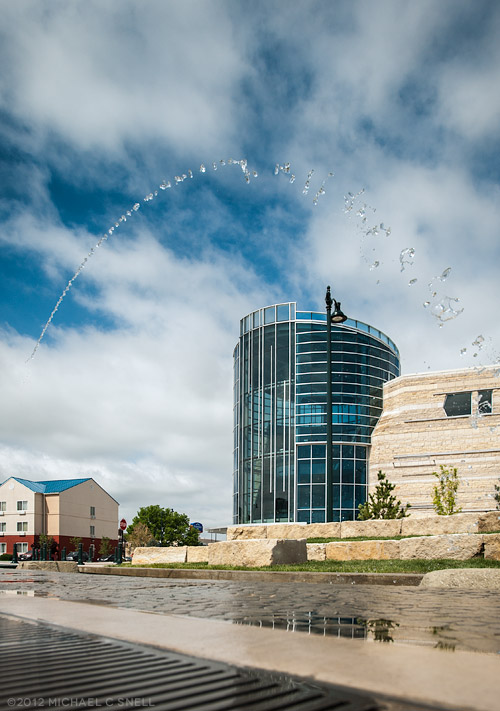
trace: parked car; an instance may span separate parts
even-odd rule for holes
[[[67,553],[66,558],[67,561],[78,561],[78,551],[72,551],[74,552]],[[82,558],[84,562],[88,561],[89,557],[87,552],[83,551],[82,554],[83,558]]]
[[[106,556],[102,556],[97,559],[99,563],[100,562],[114,562],[115,560],[114,554],[110,554]]]
[[[29,561],[33,559],[33,552],[31,551],[30,551],[18,554],[18,560],[21,561]]]

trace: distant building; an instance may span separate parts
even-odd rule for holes
[[[118,503],[91,478],[47,481],[33,481],[16,477],[11,477],[0,485],[0,553],[12,553],[15,542],[18,553],[30,551],[32,544],[37,544],[40,535],[45,534],[52,537],[58,544],[60,551],[64,546],[69,553],[71,547],[70,538],[81,537],[85,551],[93,543],[97,553],[102,536],[107,536],[116,546],[118,525]]]
[[[433,514],[432,490],[437,481],[432,472],[440,472],[440,466],[457,468],[460,480],[457,499],[464,512],[483,512],[495,509],[494,493],[500,477],[500,382],[498,365],[484,368],[472,368],[401,376],[384,385],[384,409],[372,435],[369,471],[370,491],[377,485],[377,470],[383,470],[389,480],[397,485],[395,493],[399,499],[412,505],[411,516]]]
[[[341,324],[333,324],[331,331],[332,358],[333,464],[333,509],[326,513],[326,478],[327,344],[326,313],[297,310],[294,302],[258,309],[241,319],[239,341],[234,351],[234,524],[284,522],[293,521],[311,523],[356,519],[359,504],[365,502],[367,491],[367,470],[372,432],[382,411],[382,390],[384,383],[399,375],[399,352],[393,341],[377,329],[365,323],[350,319]]]

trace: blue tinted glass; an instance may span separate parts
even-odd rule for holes
[[[274,307],[269,307],[264,310],[264,320],[265,324],[267,324],[274,323],[275,319],[275,307],[273,306]]]
[[[355,478],[357,484],[366,484],[366,464],[365,460],[357,460],[355,466]]]
[[[359,446],[357,447],[356,448],[356,458],[359,459],[366,459],[366,448],[364,447]]]
[[[298,509],[310,508],[310,486],[297,486]]]
[[[297,522],[304,523],[310,523],[310,511],[308,510],[298,511],[297,516]]]
[[[324,523],[325,521],[325,510],[313,510],[312,513],[312,523]]]
[[[309,446],[301,446],[297,448],[297,457],[301,459],[304,458],[308,458],[308,460],[311,456],[311,447]]]
[[[253,313],[253,327],[255,328],[260,326],[260,311],[257,311]]]
[[[364,486],[360,486],[356,485],[355,488],[355,508],[358,509],[359,504],[364,504],[366,501],[366,487]]]
[[[320,483],[325,481],[325,469],[326,465],[325,460],[312,460],[312,481],[316,483]]]
[[[354,506],[354,486],[350,485],[342,484],[342,509],[351,508]]]
[[[343,458],[354,458],[354,446],[344,445],[343,447],[342,454]]]
[[[333,482],[338,483],[340,482],[340,461],[335,459],[332,463],[332,476]]]
[[[312,486],[312,508],[321,508],[325,506],[325,486],[321,484]]]
[[[297,311],[296,315],[296,319],[299,320],[310,320],[311,318],[311,312],[309,312]]]
[[[342,483],[354,483],[354,460],[346,460],[345,458],[342,462]]]
[[[313,445],[312,448],[312,457],[315,458],[323,458],[324,460],[325,454],[325,445]]]
[[[310,482],[310,460],[298,460],[297,465],[297,479],[298,483],[305,484]]]
[[[278,305],[277,308],[277,321],[288,321],[289,319],[289,305],[287,304],[285,305]]]
[[[334,508],[338,507],[339,509],[340,505],[340,486],[338,485],[333,485],[333,504]]]

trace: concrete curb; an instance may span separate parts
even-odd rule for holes
[[[94,566],[87,564],[79,569],[80,573],[142,577],[206,580],[215,580],[296,583],[310,583],[360,585],[418,586],[423,578],[423,574],[403,573],[339,573],[272,571],[207,570],[203,569],[157,568],[146,568],[136,567],[130,568]]]

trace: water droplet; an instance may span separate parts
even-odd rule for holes
[[[164,190],[170,188],[171,186],[171,185],[170,181],[167,181],[163,180],[163,181],[160,185],[160,189]]]
[[[193,178],[193,174],[192,169],[191,171],[189,168],[188,173],[189,178]]]
[[[277,165],[276,163],[274,171],[274,175],[278,175],[280,171],[280,167],[278,163]]]
[[[212,165],[214,171],[218,170],[217,169],[217,165],[216,162],[213,162]]]
[[[153,200],[153,193],[150,193],[144,197],[144,200],[145,202]]]
[[[135,203],[132,209],[135,211],[139,210],[140,206],[140,204],[139,203]]]
[[[372,264],[371,264],[369,268],[370,270],[371,271],[375,269],[379,266],[380,262],[378,261],[376,261]]]
[[[258,177],[258,172],[255,170],[253,170],[252,173],[253,177],[256,178]],[[293,175],[292,177],[294,177]]]
[[[465,347],[460,350],[460,355],[462,356],[467,352],[467,348]]]
[[[415,250],[411,246],[410,248],[406,248],[401,251],[399,258],[401,266],[401,272],[405,270],[405,266],[407,265],[409,266],[413,264],[413,259],[415,255]]]
[[[479,350],[481,350],[483,346],[485,340],[483,336],[481,335],[479,335],[472,343],[473,346],[477,346]]]
[[[414,278],[410,280],[409,283],[410,286],[415,284],[418,281],[417,278]]]
[[[225,166],[225,164],[226,164],[224,159],[220,159],[219,163],[220,163],[221,166]]]
[[[426,308],[431,305],[429,304],[432,302],[426,301],[423,304],[424,308]]]
[[[438,278],[440,281],[444,282],[447,278],[449,275],[451,271],[451,267],[447,267]]]
[[[199,172],[204,173],[206,172],[206,168],[204,164],[201,164],[199,170]]]

